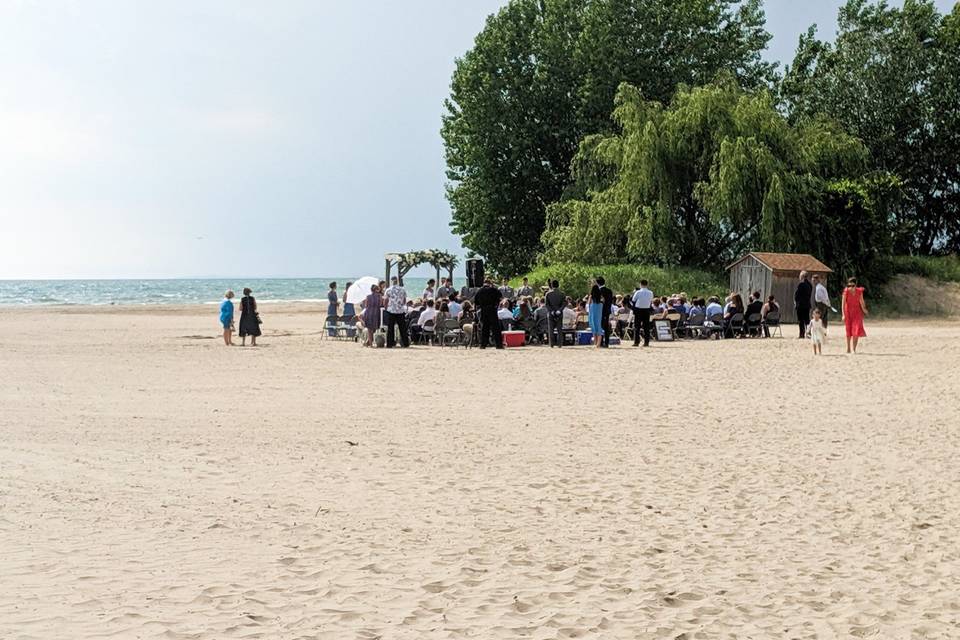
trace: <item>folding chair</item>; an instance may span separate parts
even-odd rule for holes
[[[763,321],[762,319],[762,328],[766,337],[771,337],[778,332],[781,338],[783,337],[780,319],[781,315],[779,311],[769,311]]]
[[[746,317],[745,332],[750,337],[760,337],[762,334],[762,319],[760,313],[752,313]]]

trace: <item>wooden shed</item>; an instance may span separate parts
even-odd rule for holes
[[[819,274],[825,279],[833,271],[813,256],[806,254],[750,252],[727,267],[730,274],[730,290],[741,294],[745,302],[751,292],[760,291],[765,298],[772,294],[781,305],[781,319],[786,322],[791,322],[796,320],[793,300],[801,271],[807,271],[809,275]]]

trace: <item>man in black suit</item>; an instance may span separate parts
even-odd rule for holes
[[[503,296],[490,279],[486,279],[483,285],[476,293],[474,300],[479,312],[479,317],[481,325],[480,332],[480,349],[486,348],[489,343],[492,330],[495,343],[497,349],[504,349],[500,324],[497,314],[498,307]]]
[[[544,308],[546,308],[548,315],[548,341],[551,348],[555,346],[562,347],[564,340],[562,324],[563,322],[563,312],[566,305],[566,299],[565,295],[559,288],[559,281],[553,280],[550,284],[550,291],[546,294]]]
[[[600,291],[602,304],[601,313],[601,326],[603,330],[603,335],[601,345],[603,348],[609,347],[610,327],[610,316],[614,299],[614,295],[611,289],[605,285],[605,280],[602,276],[595,278]]]
[[[808,279],[808,275],[806,271],[801,271],[800,276],[800,281],[795,292],[794,300],[799,328],[799,338],[804,339],[810,320],[811,303],[812,293],[812,286]]]

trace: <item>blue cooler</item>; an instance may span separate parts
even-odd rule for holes
[[[593,340],[593,336],[592,331],[586,330],[582,331],[577,331],[577,345],[590,345]]]

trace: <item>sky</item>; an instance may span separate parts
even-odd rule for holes
[[[463,253],[458,238],[450,232],[440,122],[456,57],[468,50],[488,15],[506,3],[501,0],[274,0],[164,0],[0,0],[0,279],[37,278],[272,277],[351,276],[381,273],[384,252],[439,248]],[[768,29],[774,36],[767,58],[789,63],[801,31],[818,22],[822,36],[832,36],[840,0],[766,0]],[[949,10],[952,0],[938,0],[941,11]]]

